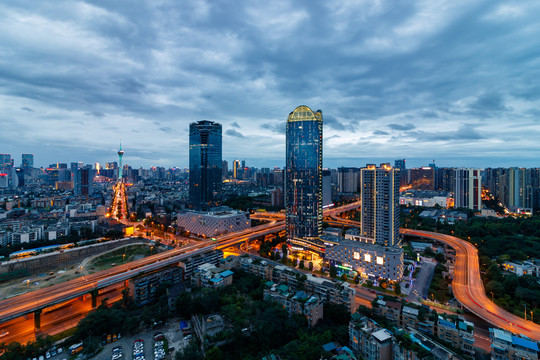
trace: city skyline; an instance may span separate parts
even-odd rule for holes
[[[243,158],[254,167],[284,166],[285,132],[282,120],[296,104],[309,104],[325,111],[325,167],[358,166],[407,158],[409,167],[426,165],[434,158],[439,166],[480,167],[511,166],[538,167],[540,90],[533,80],[538,77],[538,41],[540,30],[535,16],[540,10],[537,2],[469,1],[418,1],[401,4],[389,1],[330,4],[292,1],[264,4],[226,2],[217,4],[200,1],[124,4],[80,2],[10,2],[0,5],[5,20],[0,26],[0,49],[4,55],[0,65],[0,114],[3,125],[0,153],[11,153],[18,163],[21,153],[34,153],[36,167],[59,161],[112,162],[118,138],[123,137],[127,163],[133,166],[188,167],[187,124],[205,119],[223,124],[223,159]]]

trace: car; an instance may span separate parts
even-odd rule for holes
[[[185,335],[184,340],[187,340],[185,341],[190,340],[192,339],[192,335],[190,334],[186,336]]]
[[[51,356],[50,352],[48,350],[45,354],[46,359],[49,359]]]

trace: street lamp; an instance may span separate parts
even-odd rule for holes
[[[494,296],[493,292],[490,292],[492,297],[492,302],[494,302],[494,298],[493,300]]]

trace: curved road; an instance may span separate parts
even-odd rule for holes
[[[508,312],[499,307],[487,297],[480,275],[479,262],[477,249],[470,243],[461,239],[452,236],[432,232],[401,228],[400,234],[420,237],[439,241],[451,246],[456,252],[456,258],[454,274],[452,285],[453,294],[460,303],[471,312],[498,327],[517,333],[524,335],[536,341],[540,341],[540,325],[539,325]]]

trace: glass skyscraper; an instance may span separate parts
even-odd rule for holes
[[[322,161],[323,139],[323,122],[321,109],[314,113],[308,106],[299,106],[289,114],[286,126],[286,228],[287,240],[293,250],[306,250],[320,254],[324,253],[324,243],[319,237],[322,233],[323,212],[322,207]]]
[[[189,180],[189,196],[191,208],[195,210],[207,211],[211,207],[219,206],[221,202],[222,174],[222,125],[208,120],[203,120],[190,124],[189,155],[189,165],[190,169]]]

